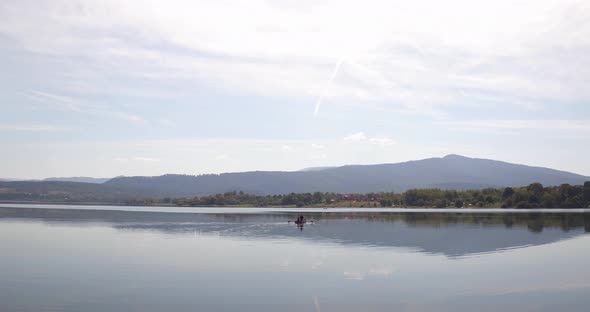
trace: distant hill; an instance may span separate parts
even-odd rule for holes
[[[322,167],[311,167],[298,170],[303,172],[307,171],[319,171],[332,168],[336,168],[333,166],[326,166]]]
[[[168,193],[172,196],[185,196],[214,194],[232,191],[242,191],[255,194],[277,194],[315,192],[361,193],[393,191],[400,192],[413,188],[470,189],[478,189],[487,187],[524,186],[534,182],[539,182],[546,186],[557,185],[565,183],[582,184],[590,178],[581,175],[546,168],[526,166],[491,160],[471,158],[455,155],[449,155],[442,158],[435,158],[391,164],[365,165],[352,165],[307,171],[285,172],[260,171],[211,175],[190,176],[186,175],[166,175],[155,177],[118,177],[105,182],[105,185],[113,186],[123,189],[127,188],[142,189]]]
[[[94,183],[71,182],[57,181],[18,181],[4,182],[0,181],[0,200],[7,201],[23,201],[46,202],[85,202],[108,203],[119,203],[129,199],[140,198],[159,198],[166,197],[164,193],[129,188],[121,189],[117,187]]]
[[[402,192],[412,188],[469,189],[480,189],[488,187],[525,186],[535,182],[541,183],[545,186],[552,186],[567,183],[575,185],[581,185],[590,178],[572,173],[545,168],[514,164],[493,160],[470,158],[457,155],[450,155],[440,158],[434,158],[390,164],[364,165],[351,165],[292,172],[270,171],[262,171],[201,175],[197,176],[172,174],[152,177],[141,176],[135,177],[117,177],[101,183],[89,183],[54,181],[38,181],[0,182],[0,200],[65,200],[118,201],[137,198],[190,197],[237,191],[260,195],[317,192],[356,193],[383,192]]]
[[[54,177],[50,178],[47,178],[42,181],[56,181],[71,182],[92,183],[100,184],[105,182],[111,179],[112,178],[102,178],[82,177]]]

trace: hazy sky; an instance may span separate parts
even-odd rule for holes
[[[0,178],[42,178],[50,176],[78,176],[157,175],[167,173],[193,174],[253,170],[293,170],[313,166],[394,162],[455,154],[551,167],[590,175],[590,2],[565,0],[427,1],[305,1],[298,0],[250,1],[85,1],[4,0],[0,2]]]

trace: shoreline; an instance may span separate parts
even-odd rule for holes
[[[86,205],[74,204],[22,203],[10,203],[0,202],[0,208],[33,209],[79,210],[115,211],[136,212],[182,213],[262,213],[285,212],[328,213],[345,213],[349,212],[380,213],[409,213],[413,212],[420,213],[590,213],[590,208],[530,208],[526,209],[510,208],[435,208],[413,207],[367,207],[363,208],[351,207],[333,207],[329,208],[317,207],[256,207],[216,206],[190,207],[168,206],[142,206],[120,205]]]

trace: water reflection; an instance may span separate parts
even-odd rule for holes
[[[328,242],[344,245],[408,248],[420,252],[445,255],[449,257],[461,257],[473,254],[482,254],[551,243],[578,236],[590,231],[590,213],[480,213],[476,214],[446,213],[406,213],[352,212],[342,213],[318,212],[306,214],[307,222],[292,222],[300,217],[298,213],[226,214],[228,213],[210,214],[143,212],[86,210],[0,208],[0,218],[17,218],[40,219],[46,222],[103,222],[118,230],[125,231],[156,231],[171,235],[215,235],[233,237],[272,238],[295,238],[309,241]]]
[[[87,210],[0,208],[0,311],[201,311],[342,311],[552,311],[556,310],[583,311],[590,305],[590,272],[587,268],[590,257],[587,214],[476,214],[404,213],[316,213],[304,215],[315,224],[305,223],[302,229],[287,221],[296,219],[299,213],[215,214],[137,212]]]

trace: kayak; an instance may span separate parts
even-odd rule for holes
[[[304,225],[308,223],[314,223],[314,221],[313,220],[307,221],[309,220],[298,221],[300,220],[296,220],[294,221],[290,221],[288,222],[292,222],[296,224],[297,225]]]

